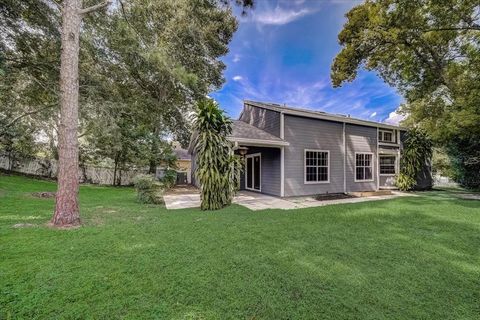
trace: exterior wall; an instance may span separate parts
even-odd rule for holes
[[[249,147],[247,155],[250,154],[261,153],[261,193],[263,193],[276,196],[280,196],[280,149],[276,148]],[[245,190],[245,171],[241,174],[240,183],[240,190]]]
[[[269,133],[278,137],[280,137],[280,113],[275,111],[265,109],[245,104],[243,111],[239,119],[240,120],[250,124]]]
[[[380,175],[379,179],[380,183],[380,185],[379,183],[380,188],[385,187],[391,188],[395,187],[395,176],[393,175]]]
[[[378,169],[377,148],[377,128],[350,124],[346,124],[345,133],[346,131],[346,152],[347,156],[346,161],[346,178],[347,192],[369,191],[373,191],[377,189],[377,173]],[[355,182],[355,166],[356,158],[355,153],[373,153],[373,181],[365,182]]]
[[[292,196],[311,195],[325,193],[343,193],[343,125],[342,123],[285,115],[284,118],[284,130],[285,138],[290,144],[285,150],[284,177],[285,175],[285,196]],[[329,183],[307,184],[304,183],[305,176],[304,161],[304,149],[310,149],[327,150],[330,152]]]
[[[187,176],[187,181],[190,185],[192,182],[191,178],[192,174],[192,170],[191,172],[192,166],[191,160],[177,160],[176,165],[177,163],[177,171],[180,172],[186,172]]]
[[[291,144],[285,148],[285,196],[293,196],[310,195],[326,193],[344,193],[344,168],[343,123],[285,115],[285,140]],[[346,155],[345,164],[346,192],[367,191],[373,191],[377,189],[377,129],[373,127],[345,124],[346,142]],[[316,149],[329,151],[330,155],[329,174],[329,183],[304,184],[305,174],[304,161],[305,149]],[[373,181],[363,182],[355,182],[355,152],[365,152],[373,154]]]

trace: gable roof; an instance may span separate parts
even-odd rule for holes
[[[284,105],[274,103],[270,103],[260,102],[248,100],[244,100],[244,104],[278,112],[285,114],[303,117],[326,120],[345,123],[349,123],[354,124],[379,128],[394,129],[407,130],[406,128],[394,125],[359,119],[350,117],[350,116],[338,114],[333,114],[321,111],[300,108],[296,108]]]

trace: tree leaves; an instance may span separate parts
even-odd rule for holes
[[[226,117],[216,102],[211,99],[204,99],[198,103],[197,113],[194,123],[194,128],[196,136],[193,142],[196,165],[195,175],[201,186],[201,206],[202,210],[216,210],[224,207],[230,204],[235,193],[238,181],[239,173],[242,167],[242,163],[238,156],[234,155],[231,142],[226,138],[232,131],[232,123],[230,119]]]

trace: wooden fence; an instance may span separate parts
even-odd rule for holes
[[[11,161],[9,157],[4,154],[0,154],[0,169],[29,175],[56,179],[57,173],[57,161],[53,160],[36,158],[15,160]],[[98,166],[88,165],[80,168],[78,173],[79,181],[82,183],[89,183],[103,185],[112,185],[114,178],[114,172],[113,168],[104,167]],[[117,170],[117,182],[119,179],[121,185],[132,185],[134,177],[139,174],[148,172],[148,168],[133,168],[129,170]]]

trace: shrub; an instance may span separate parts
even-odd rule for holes
[[[416,180],[413,178],[409,176],[404,173],[401,173],[397,175],[395,183],[399,190],[404,191],[412,190],[416,183]]]
[[[412,128],[407,134],[402,152],[400,167],[400,172],[396,178],[396,186],[403,191],[412,190],[417,184],[417,179],[425,165],[430,164],[433,150],[433,146],[431,141],[427,135],[423,130],[416,128]],[[431,172],[427,172],[430,176]]]
[[[137,200],[142,203],[146,203],[157,204],[163,203],[163,196],[164,186],[160,183],[155,181],[153,177],[149,175],[142,175],[135,176],[134,182],[135,188],[137,192]]]
[[[177,174],[175,170],[171,169],[167,169],[164,174],[163,178],[161,180],[167,190],[171,188],[175,185],[177,177]]]

